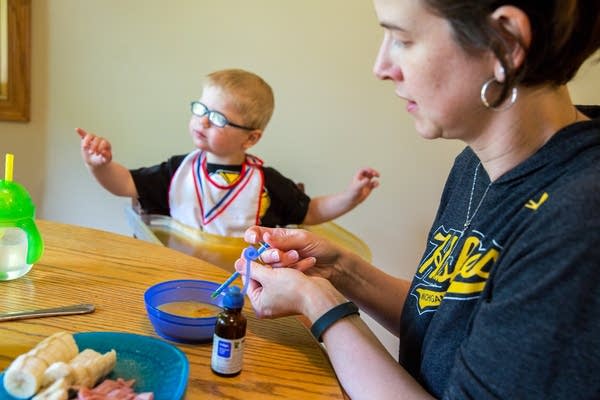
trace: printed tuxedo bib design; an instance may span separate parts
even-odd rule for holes
[[[239,176],[234,182],[228,182],[218,174],[209,174],[206,165],[206,154],[199,149],[187,155],[173,177],[169,189],[169,204],[171,216],[181,222],[188,225],[216,235],[241,237],[247,228],[260,222],[259,216],[261,195],[264,189],[264,178],[261,166],[263,162],[258,158],[247,154]]]

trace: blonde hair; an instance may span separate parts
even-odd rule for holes
[[[231,105],[245,118],[244,125],[254,128],[264,130],[266,127],[272,115],[274,108],[274,97],[272,89],[262,78],[255,74],[241,69],[224,69],[208,74],[203,88],[212,87],[217,88],[230,98]]]

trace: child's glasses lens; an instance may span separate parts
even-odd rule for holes
[[[207,115],[210,122],[214,125],[221,128],[225,127],[226,125],[230,125],[234,127],[246,130],[253,130],[253,128],[235,124],[231,122],[221,113],[217,111],[211,110],[205,105],[203,103],[196,101],[191,102],[191,112],[198,117],[202,117]]]
[[[200,102],[195,101],[191,103],[191,112],[198,117],[202,117],[208,114],[208,118],[211,123],[212,124],[219,127],[225,127],[228,123],[228,121],[224,115],[216,111],[210,110],[204,104]]]
[[[209,114],[209,119],[211,123],[219,127],[225,127],[228,123],[228,121],[224,115],[218,112],[214,111],[210,111]]]

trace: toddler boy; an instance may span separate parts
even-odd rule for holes
[[[379,173],[370,167],[359,170],[346,190],[339,193],[311,199],[290,180],[271,167],[264,166],[262,160],[246,152],[260,140],[274,110],[274,97],[271,87],[256,74],[239,69],[225,69],[208,74],[200,99],[191,103],[192,116],[189,122],[189,131],[196,149],[189,154],[173,156],[166,161],[154,166],[130,170],[113,160],[110,141],[77,127],[81,142],[82,157],[92,174],[103,187],[113,194],[138,199],[145,212],[168,215],[182,223],[216,235],[241,237],[248,226],[259,225],[271,227],[298,224],[312,225],[329,221],[349,211],[362,202],[378,184]]]

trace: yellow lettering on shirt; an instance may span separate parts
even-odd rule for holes
[[[441,302],[444,297],[444,293],[437,292],[435,291],[422,288],[417,288],[416,291],[419,295],[418,297],[419,309],[423,310],[431,308],[437,308]]]
[[[549,198],[549,195],[545,192],[544,192],[538,201],[531,199],[525,204],[525,207],[535,211]]]
[[[485,248],[480,233],[474,233],[470,236],[466,237],[460,248],[455,247],[460,237],[460,232],[454,231],[444,232],[440,229],[433,237],[434,248],[419,266],[417,277],[423,282],[413,289],[413,293],[418,299],[418,307],[421,312],[438,308],[444,296],[455,300],[476,298],[483,291],[491,269],[500,256],[500,248],[496,246]]]

